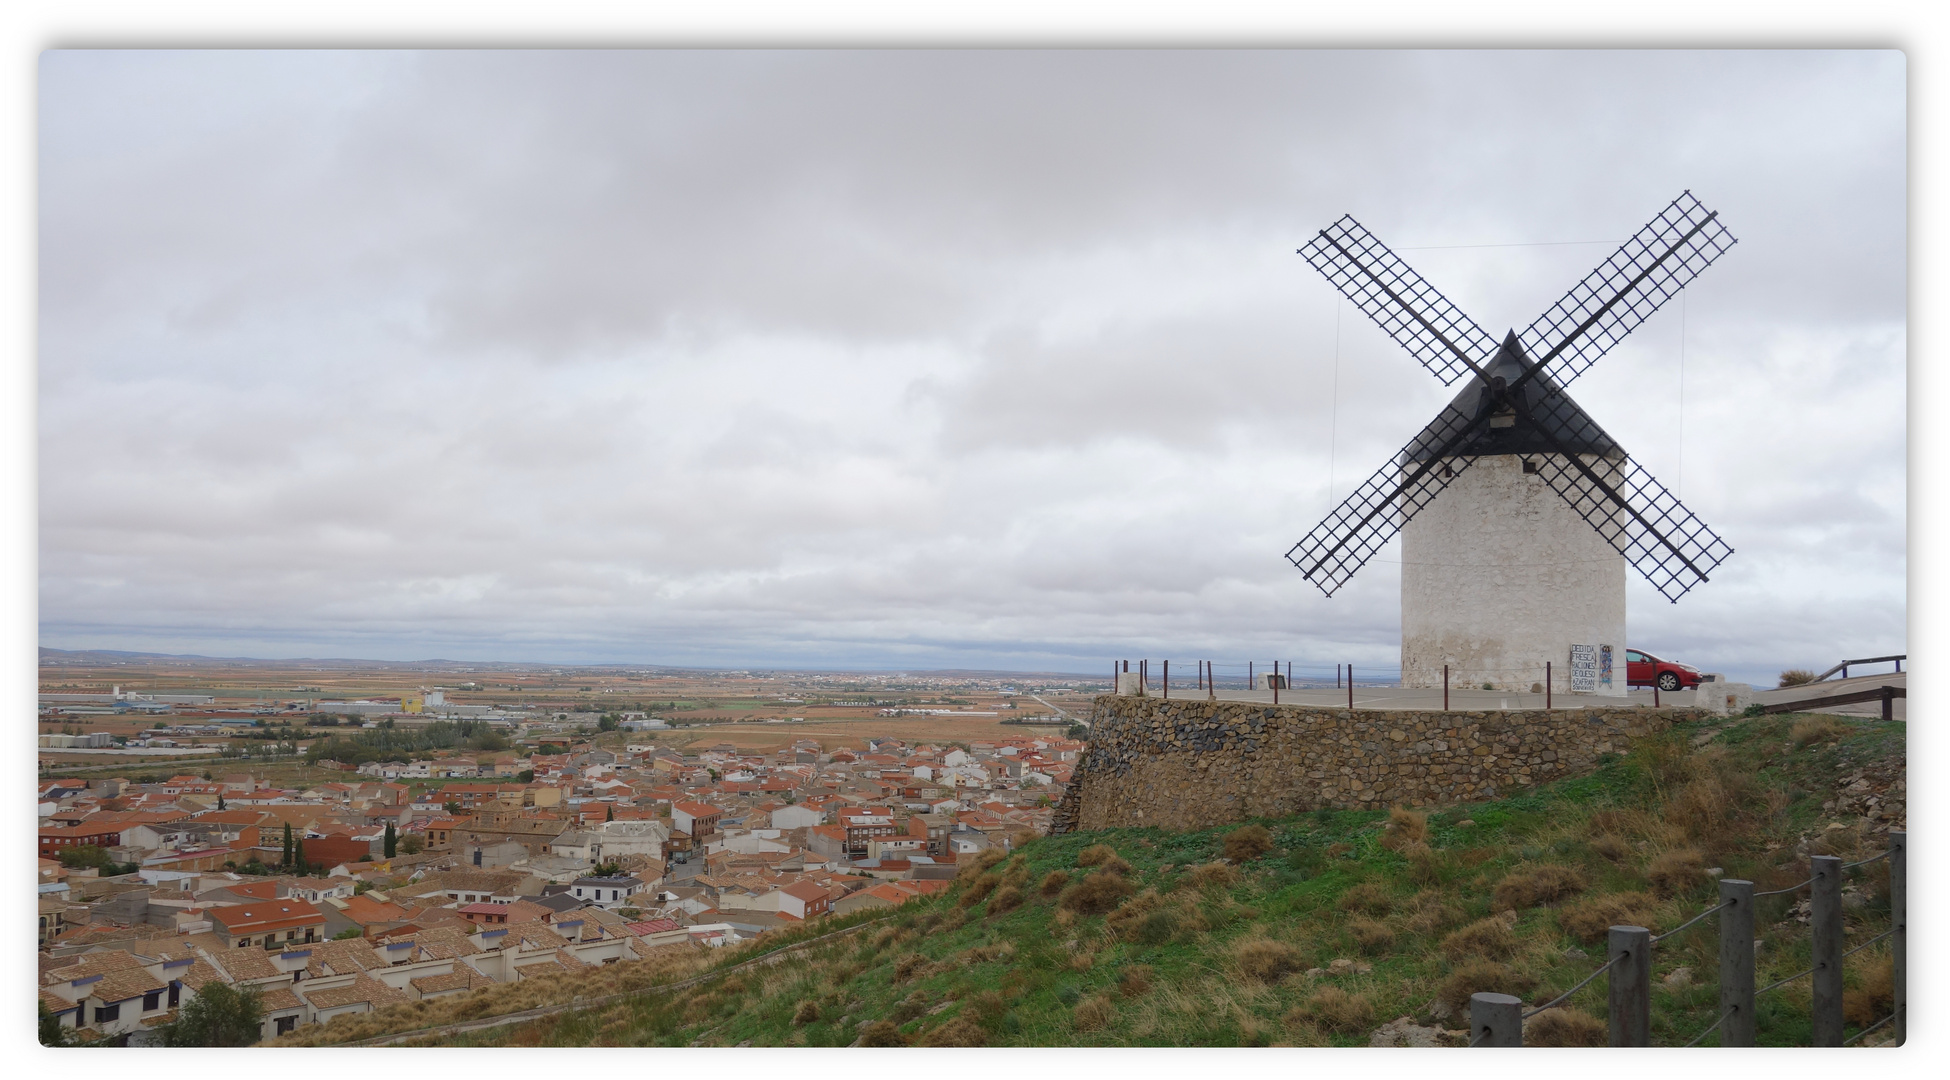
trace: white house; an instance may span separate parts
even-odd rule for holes
[[[606,909],[630,906],[631,897],[644,888],[646,883],[633,876],[577,878],[570,886],[571,895],[577,898]]]

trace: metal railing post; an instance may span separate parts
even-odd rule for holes
[[[1208,692],[1208,700],[1216,700],[1216,696],[1215,675],[1213,669],[1213,662],[1207,660],[1206,665],[1206,688]]]
[[[1169,660],[1167,659],[1162,662],[1162,677],[1161,681],[1162,691],[1162,697],[1165,701],[1169,699]]]
[[[1894,695],[1893,688],[1886,686],[1881,689],[1881,721],[1888,722],[1893,721],[1893,705]]]
[[[1608,1002],[1609,1024],[1609,1045],[1615,1047],[1643,1047],[1649,1045],[1650,946],[1651,932],[1648,928],[1633,926],[1611,926],[1608,933],[1609,987]]]
[[[1443,671],[1443,708],[1445,712],[1450,710],[1450,666],[1445,663]]]
[[[1889,834],[1889,857],[1893,976],[1893,1023],[1895,1045],[1902,1046],[1906,1039],[1906,830],[1892,830]]]
[[[1816,856],[1812,859],[1813,875],[1811,885],[1812,1005],[1813,1046],[1838,1047],[1843,1043],[1843,971],[1844,931],[1841,898],[1842,859],[1835,856]]]
[[[1547,711],[1553,707],[1553,667],[1551,661],[1547,661],[1545,686],[1546,706]]]
[[[1352,711],[1354,708],[1354,681],[1352,671],[1352,664],[1347,664],[1347,688],[1348,708]]]
[[[1470,998],[1470,1014],[1471,1046],[1494,1047],[1522,1047],[1522,1000],[1514,996],[1494,993],[1473,993]]]
[[[1720,1043],[1721,1047],[1751,1047],[1755,1045],[1755,989],[1753,883],[1745,880],[1723,879],[1718,883],[1721,902],[1719,963]]]

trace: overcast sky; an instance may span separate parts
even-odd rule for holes
[[[1496,336],[1531,320],[1684,189],[1721,213],[1738,246],[1572,387],[1579,404],[1737,549],[1713,578],[1674,606],[1631,576],[1630,644],[1767,683],[1782,669],[1905,649],[1905,63],[1900,53],[1039,52],[257,53],[47,52],[39,69],[39,552],[41,645],[234,655],[1097,671],[1119,656],[1397,665],[1399,541],[1329,601],[1281,556],[1453,395],[1349,306],[1294,251],[1350,212]]]

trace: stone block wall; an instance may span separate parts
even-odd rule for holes
[[[1289,816],[1321,807],[1381,809],[1396,803],[1424,807],[1488,799],[1588,770],[1602,754],[1625,751],[1634,740],[1699,715],[1696,710],[1635,707],[1460,712],[1372,710],[1106,695],[1094,699],[1089,747],[1052,822],[1052,832],[1145,825],[1176,829],[1204,828],[1255,817]]]

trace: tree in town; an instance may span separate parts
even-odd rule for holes
[[[222,811],[227,809],[226,802],[222,794],[220,792],[217,807],[218,811]]]
[[[620,722],[618,717],[613,714],[604,714],[599,718],[598,725],[599,731],[605,732],[609,732],[617,730]]]
[[[293,851],[293,834],[291,824],[287,822],[283,825],[282,846],[282,860],[281,865],[289,867],[292,863]]]
[[[260,993],[254,986],[233,987],[222,982],[213,980],[205,983],[191,999],[183,1004],[176,1020],[159,1028],[163,1045],[173,1047],[226,1047],[249,1046],[259,1041],[262,1031],[263,1011]]]
[[[302,838],[295,838],[293,845],[293,861],[291,865],[295,866],[298,875],[303,876],[307,871],[307,865],[303,847]]]
[[[389,859],[395,856],[397,852],[397,838],[394,823],[388,822],[385,827],[383,846],[384,856]]]
[[[606,814],[605,821],[610,822],[615,820],[614,807],[613,805],[606,807]]]
[[[424,849],[424,841],[417,835],[409,834],[399,840],[399,850],[405,855],[417,855]]]
[[[71,1045],[68,1029],[55,1014],[48,1009],[44,1001],[39,1003],[39,1040],[43,1046],[64,1047]]]

